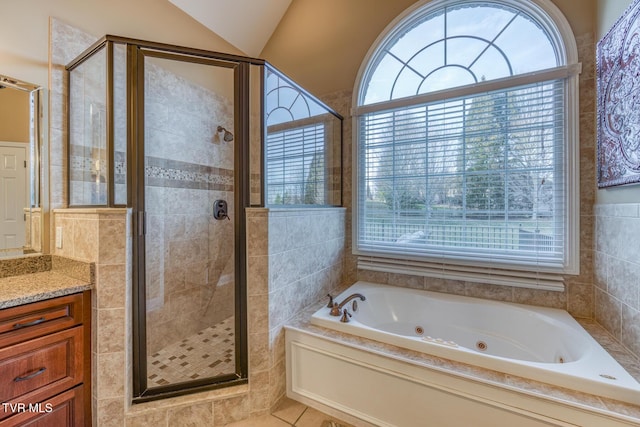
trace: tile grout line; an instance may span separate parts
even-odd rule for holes
[[[294,426],[295,427],[294,424],[292,424],[286,420],[278,416],[273,413],[270,413],[269,415],[285,423],[290,426]]]
[[[305,408],[299,416],[294,422],[294,423],[291,425],[295,427],[298,422],[306,412],[307,411],[309,407],[307,406],[305,406]]]

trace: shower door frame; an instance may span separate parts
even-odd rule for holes
[[[132,208],[133,246],[133,403],[137,403],[235,385],[248,383],[248,358],[246,300],[246,221],[245,208],[249,206],[249,121],[249,66],[257,62],[250,59],[194,49],[181,48],[174,46],[136,41],[127,45],[128,141],[128,175],[130,179],[129,204]],[[145,256],[145,175],[144,152],[144,57],[167,59],[230,68],[234,70],[234,229],[235,293],[234,297],[235,311],[235,374],[206,378],[163,386],[148,388],[147,377]]]

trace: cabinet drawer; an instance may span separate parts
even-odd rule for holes
[[[0,427],[81,427],[85,425],[83,409],[84,404],[83,400],[85,395],[82,384],[80,386],[62,393],[41,403],[16,407],[13,416],[0,421]]]
[[[83,325],[8,347],[0,350],[0,402],[6,402],[12,404],[26,404],[35,403],[79,384],[83,381]],[[0,419],[11,415],[11,406],[5,404],[0,407]]]
[[[0,348],[75,326],[83,323],[83,310],[90,311],[90,300],[87,293],[71,295],[0,310]]]

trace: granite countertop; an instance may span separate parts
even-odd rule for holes
[[[0,278],[0,309],[11,307],[79,292],[91,289],[92,287],[91,283],[54,271],[43,272]]]
[[[37,256],[0,260],[0,309],[21,305],[80,292],[91,289],[94,282],[94,267],[92,263],[87,263],[56,256],[45,255]]]

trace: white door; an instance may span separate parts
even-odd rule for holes
[[[27,181],[27,170],[26,159],[28,144],[21,148],[20,144],[14,144],[7,146],[0,144],[0,249],[15,248],[22,248],[25,244],[25,215],[24,208],[28,206]]]

